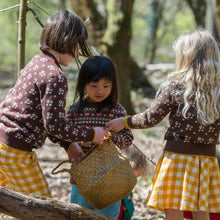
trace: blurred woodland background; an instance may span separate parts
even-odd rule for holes
[[[61,8],[65,8],[73,11],[79,15],[85,23],[89,32],[89,40],[93,53],[107,56],[113,60],[116,66],[119,84],[120,100],[130,114],[145,110],[151,103],[158,87],[164,80],[167,74],[173,70],[175,61],[172,45],[176,38],[182,33],[199,28],[207,29],[213,33],[218,42],[220,42],[220,0],[28,0],[0,0],[0,83],[0,102],[4,99],[8,90],[12,88],[22,68],[33,56],[40,53],[38,45],[42,27],[47,18]],[[51,143],[46,142],[44,148],[37,150],[41,165],[45,173],[55,199],[69,202],[70,187],[68,175],[53,177],[50,172],[58,162],[65,159],[66,155],[63,149]],[[134,142],[142,151],[156,162],[163,148],[163,135],[167,125],[166,119],[156,127],[145,130],[134,131],[135,138]],[[152,178],[151,174],[144,179],[140,180],[134,190],[134,197],[135,211],[132,220],[164,219],[164,216],[157,212],[153,212],[145,207],[144,204]],[[67,108],[73,101],[75,84],[78,73],[76,62],[72,62],[70,66],[63,69],[68,78],[69,88],[67,99]],[[79,57],[81,64],[86,58]]]

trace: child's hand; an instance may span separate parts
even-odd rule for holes
[[[78,143],[74,142],[72,142],[69,147],[67,152],[69,159],[70,160],[74,160],[72,161],[79,162],[84,156],[84,154],[81,148]]]
[[[110,121],[106,123],[106,128],[107,126],[109,131],[117,132],[123,129],[124,127],[125,129],[124,117],[120,117],[122,118],[117,118]]]
[[[108,130],[106,130],[100,127],[96,127],[94,128],[95,130],[95,136],[93,140],[94,143],[99,144],[103,144],[104,139],[106,139],[109,135],[109,134]]]

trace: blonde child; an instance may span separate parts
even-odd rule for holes
[[[52,196],[44,175],[40,167],[33,149],[41,147],[48,136],[54,142],[67,141],[92,141],[99,144],[103,142],[103,137],[109,133],[101,128],[90,128],[79,126],[71,122],[65,121],[65,112],[66,96],[68,88],[67,83],[67,79],[62,70],[60,65],[67,66],[73,59],[79,56],[79,48],[84,56],[91,56],[86,41],[88,36],[86,28],[82,20],[75,14],[67,10],[59,10],[47,20],[42,31],[39,45],[42,52],[32,59],[21,72],[19,77],[14,87],[9,91],[5,100],[0,104],[0,185],[25,193],[32,193],[45,196]],[[67,150],[69,158],[73,159],[82,153],[80,148],[76,150],[75,146],[70,144],[63,146]]]
[[[174,48],[176,55],[176,70],[168,75],[166,82],[162,84],[158,92],[155,100],[151,107],[144,112],[132,116],[119,118],[106,123],[110,130],[117,131],[125,127],[133,129],[140,129],[147,128],[157,125],[168,113],[170,124],[165,134],[166,143],[163,154],[158,163],[157,168],[150,192],[147,201],[148,207],[158,209],[165,212],[165,220],[179,220],[183,219],[183,210],[194,212],[194,219],[199,220],[209,220],[209,212],[220,213],[220,174],[216,154],[216,146],[219,142],[220,118],[220,54],[217,42],[209,32],[204,30],[196,30],[181,35],[174,44]]]

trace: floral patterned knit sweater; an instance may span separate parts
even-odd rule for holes
[[[115,118],[122,117],[126,116],[127,114],[125,109],[122,105],[118,103],[113,107],[109,106],[103,107],[99,112],[98,109],[98,105],[99,104],[86,101],[85,105],[83,107],[79,112],[78,109],[79,104],[77,103],[70,106],[67,112],[67,119],[75,124],[82,126],[91,127],[105,127],[105,123]],[[129,147],[132,143],[133,139],[133,136],[130,129],[124,129],[114,134],[112,134],[111,138],[114,143],[121,149]],[[92,149],[95,145],[94,143],[89,143],[83,142],[85,143],[80,144],[84,153]]]
[[[41,52],[40,54],[35,56],[26,66],[22,71],[14,87],[9,91],[5,100],[0,104],[0,142],[4,143],[15,148],[30,151],[34,148],[38,148],[42,146],[47,136],[53,138],[65,141],[91,141],[94,136],[94,130],[92,129],[78,126],[71,121],[67,122],[65,119],[66,94],[68,90],[67,80],[58,63],[54,57],[48,53]]]
[[[165,134],[165,140],[181,141],[185,143],[194,144],[213,144],[215,145],[219,143],[220,120],[217,120],[214,124],[204,125],[200,124],[198,120],[197,121],[196,109],[192,107],[190,108],[185,117],[183,117],[182,112],[183,106],[184,108],[183,95],[185,89],[184,85],[177,81],[174,81],[170,83],[153,103],[149,109],[142,113],[137,114],[128,118],[128,124],[132,129],[139,128],[147,128],[152,127],[156,125],[169,113],[169,125]]]

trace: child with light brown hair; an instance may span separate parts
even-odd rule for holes
[[[219,144],[220,120],[220,55],[219,46],[212,34],[205,30],[195,30],[195,31],[184,33],[174,42],[174,49],[176,57],[176,69],[168,75],[167,80],[161,85],[154,101],[150,108],[143,112],[136,115],[115,119],[105,124],[112,130],[117,131],[124,128],[137,129],[144,129],[152,127],[158,124],[169,114],[169,125],[164,137],[166,144],[164,148],[163,153],[158,162],[156,171],[147,200],[147,206],[161,211],[165,211],[165,220],[183,220],[183,214],[184,210],[194,212],[194,219],[199,220],[210,220],[209,213],[220,213],[220,175],[216,153],[216,145]]]
[[[8,93],[5,100],[0,105],[0,185],[18,191],[26,193],[31,193],[43,196],[52,196],[46,179],[37,160],[37,154],[32,150],[42,147],[47,137],[51,139],[51,141],[60,143],[66,141],[67,145],[63,146],[67,152],[70,159],[78,158],[82,153],[82,149],[77,148],[70,142],[81,141],[91,141],[102,145],[104,137],[109,133],[100,127],[91,128],[79,126],[72,122],[65,119],[66,95],[68,91],[68,87],[67,78],[64,73],[61,66],[67,66],[75,59],[79,57],[79,49],[83,56],[88,57],[92,55],[87,45],[88,33],[85,25],[79,16],[68,10],[60,10],[48,18],[42,30],[39,44],[40,50],[39,54],[34,56],[21,71],[20,75],[14,87]]]

